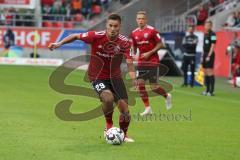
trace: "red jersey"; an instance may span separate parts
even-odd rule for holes
[[[139,51],[139,54],[138,65],[141,65],[140,66],[145,64],[158,65],[159,63],[159,57],[157,53],[152,54],[147,60],[140,58],[143,53],[150,51],[155,47],[157,43],[161,42],[161,38],[159,33],[154,27],[147,25],[144,29],[140,30],[142,29],[138,28],[133,31],[132,32],[130,37],[131,37],[135,53],[138,47]]]
[[[235,55],[234,59],[234,63],[240,65],[240,52],[239,52]]]
[[[88,76],[90,81],[97,80],[103,80],[113,78],[119,78],[121,77],[121,73],[120,66],[121,65],[123,56],[127,59],[131,59],[130,52],[131,45],[130,41],[126,37],[122,35],[118,35],[118,37],[114,40],[113,41],[109,40],[106,34],[106,31],[88,31],[90,32],[82,33],[80,35],[80,40],[84,41],[86,43],[91,45],[91,52],[90,61],[88,69]]]

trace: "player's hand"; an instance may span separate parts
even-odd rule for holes
[[[207,58],[206,56],[206,61],[209,61],[210,59],[209,55]]]
[[[138,61],[138,56],[134,55],[133,54],[133,59],[134,61]]]
[[[51,43],[48,47],[51,51],[55,49],[60,47],[61,45],[61,43],[59,42],[55,43]]]
[[[141,58],[147,60],[151,55],[151,53],[150,52],[146,52],[142,54],[141,53]]]

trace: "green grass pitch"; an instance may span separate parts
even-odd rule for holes
[[[57,118],[54,112],[55,106],[58,102],[64,99],[72,99],[74,101],[71,111],[77,113],[86,111],[100,104],[98,99],[79,96],[64,95],[54,91],[49,86],[48,79],[54,68],[44,67],[0,66],[0,160],[108,160],[112,159],[125,160],[145,160],[149,159],[156,160],[240,160],[240,89],[234,89],[226,83],[225,79],[218,78],[216,81],[216,97],[210,97],[201,96],[202,88],[180,88],[181,78],[166,77],[165,79],[173,84],[174,88],[172,92],[173,98],[173,109],[166,112],[164,99],[160,97],[154,97],[150,99],[151,105],[156,114],[162,116],[152,120],[139,119],[136,115],[144,109],[142,102],[138,98],[136,105],[130,107],[133,119],[129,129],[129,135],[135,139],[135,143],[126,143],[120,146],[114,146],[106,144],[103,138],[104,118],[102,117],[90,121],[80,122],[71,122],[63,121]],[[82,81],[84,72],[80,71],[75,71],[67,78],[66,83],[77,85],[91,86]],[[118,126],[118,111],[116,111],[114,118],[115,126]],[[170,116],[174,115],[174,121]]]

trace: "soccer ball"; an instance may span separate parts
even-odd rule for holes
[[[105,135],[105,139],[108,144],[116,145],[120,145],[124,140],[124,133],[121,129],[116,127],[113,127],[107,130]]]

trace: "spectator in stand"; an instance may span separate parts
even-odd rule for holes
[[[197,16],[198,25],[203,25],[206,20],[208,17],[208,12],[204,7],[203,5],[200,5],[198,9]]]
[[[235,22],[235,26],[240,27],[240,10],[237,14],[236,21]]]
[[[4,13],[1,9],[0,14],[0,25],[4,25],[5,23],[5,15],[2,13]]]
[[[64,7],[63,7],[61,3],[58,2],[60,1],[56,1],[51,9],[50,13],[52,14],[59,15],[57,16],[53,16],[53,20],[63,20],[64,19],[62,15],[65,15],[66,11]]]
[[[23,17],[24,21],[23,24],[24,22],[24,26],[34,26],[33,20],[34,18],[33,17],[33,13],[29,10],[28,9]]]
[[[65,5],[62,5],[67,7],[65,7],[66,13],[66,19],[67,21],[71,20],[71,14],[72,8],[71,7],[71,3],[66,3],[65,1]]]
[[[82,4],[83,8],[82,9],[82,14],[86,17],[84,18],[88,18],[91,13],[92,0],[84,0]]]
[[[12,24],[13,20],[13,16],[10,10],[11,9],[6,9],[5,12],[5,18],[6,22],[5,20],[5,25],[11,26],[13,23]]]
[[[101,0],[101,5],[104,10],[107,11],[109,7],[109,4],[110,0]]]
[[[225,6],[224,4],[224,10],[228,10],[234,8],[237,4],[238,2],[235,0],[231,0],[233,1],[229,1]]]
[[[215,13],[215,7],[217,4],[217,2],[215,1],[209,1],[208,4],[207,8],[209,16],[213,16]]]
[[[232,27],[236,25],[237,16],[237,12],[234,12],[230,15],[229,15],[225,24],[225,26],[230,27]]]
[[[43,5],[42,8],[43,20],[49,20],[52,19],[48,16],[51,14],[51,9],[50,5],[46,4],[47,5]]]
[[[82,0],[72,0],[72,4],[71,2],[72,8],[72,14],[77,14],[77,13],[81,14],[82,12]]]

